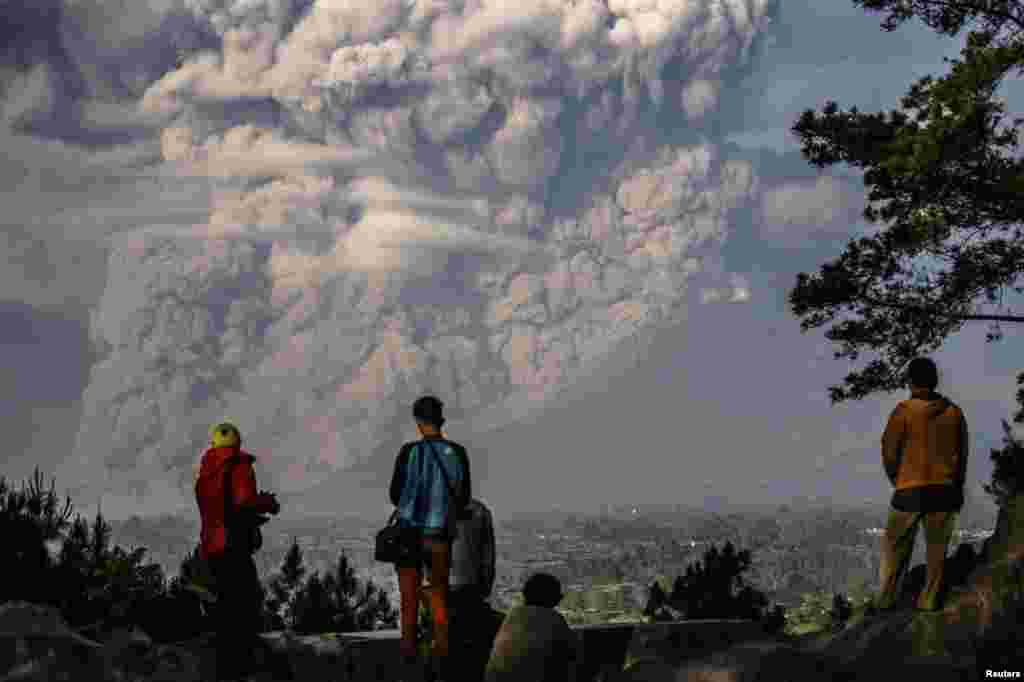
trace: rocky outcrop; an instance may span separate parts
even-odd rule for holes
[[[745,620],[692,620],[679,622],[638,625],[634,627],[625,651],[624,666],[629,669],[643,662],[660,661],[672,666],[678,666],[685,662],[732,646],[738,643],[764,639],[766,634],[762,626],[757,622]]]
[[[832,668],[823,656],[806,652],[791,644],[776,640],[762,640],[743,643],[684,664],[675,669],[673,677],[657,677],[668,682],[753,682],[757,680],[799,680],[834,679]]]
[[[578,680],[616,680],[624,667],[635,670],[649,670],[651,663],[660,660],[677,662],[723,649],[730,645],[764,637],[764,631],[756,622],[736,620],[709,620],[672,623],[574,626],[583,639],[584,665]],[[333,679],[359,681],[397,680],[410,671],[402,669],[397,652],[399,635],[396,630],[386,631],[295,636],[283,633],[268,633],[262,636],[276,653],[287,658],[297,680]],[[666,663],[673,671],[676,665]]]
[[[166,682],[200,682],[203,678],[199,655],[185,647],[170,645],[155,645],[146,634],[136,629],[122,629],[106,634],[102,641],[86,638],[68,626],[55,608],[26,602],[9,602],[0,605],[0,679],[4,682],[46,680],[87,680],[99,682],[124,682],[128,680],[142,680]]]
[[[1015,649],[1013,643],[999,651],[993,649],[991,639],[1002,631],[1012,631],[1016,615],[1010,613],[1014,597],[1024,597],[1024,496],[1018,495],[1000,510],[995,530],[972,568],[966,564],[966,552],[950,561],[952,587],[949,589],[943,610],[933,613],[918,612],[908,607],[913,601],[916,580],[908,578],[902,607],[890,612],[867,614],[828,641],[821,650],[849,674],[866,680],[871,673],[892,675],[893,661],[906,661],[922,671],[933,665],[936,672],[927,672],[929,679],[981,679],[982,667],[993,665],[997,657]],[[958,573],[967,575],[962,582],[958,580]],[[1024,647],[1016,655],[1024,655]]]

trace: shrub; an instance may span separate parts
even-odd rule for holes
[[[837,593],[833,595],[832,607],[829,612],[830,628],[834,631],[841,630],[849,620],[853,613],[853,606],[848,598],[844,594]]]
[[[56,607],[69,624],[95,637],[115,627],[131,624],[141,626],[156,642],[183,639],[182,634],[197,623],[197,619],[187,617],[189,601],[179,599],[181,592],[170,592],[160,565],[144,561],[146,548],[125,549],[111,545],[111,529],[99,510],[91,526],[77,513],[72,521],[72,503],[68,496],[61,507],[52,479],[49,491],[43,489],[41,475],[37,467],[31,480],[18,491],[11,489],[4,477],[0,477],[0,531],[4,539],[0,560],[8,573],[0,584],[0,601],[19,599]]]
[[[649,594],[648,609],[653,617],[668,619],[673,609],[680,612],[688,619],[721,618],[735,618],[765,621],[767,626],[778,622],[777,610],[768,611],[768,600],[764,593],[747,583],[743,575],[751,568],[751,554],[749,550],[737,551],[731,542],[726,542],[721,551],[714,545],[705,550],[703,559],[687,566],[685,574],[676,578],[673,584],[671,593],[663,601],[652,586]]]
[[[54,563],[50,555],[48,544],[61,539],[71,516],[71,500],[67,498],[62,509],[59,505],[52,480],[50,490],[44,491],[42,487],[42,476],[37,467],[30,482],[19,491],[9,488],[5,477],[0,477],[0,537],[4,538],[0,552],[0,562],[8,573],[5,580],[0,582],[0,601],[20,599],[53,605],[52,585],[39,578],[52,574]]]
[[[1019,669],[1024,639],[1024,595],[1017,594],[1002,609],[996,612],[991,625],[980,638],[976,637],[972,641],[979,678],[984,680],[985,670],[1012,670]]]
[[[1005,507],[1010,498],[1024,491],[1024,443],[1015,438],[1011,426],[1003,419],[1002,424],[1004,432],[1004,447],[1000,449],[992,449],[990,457],[993,463],[993,470],[990,483],[982,486],[984,490],[993,498],[999,507]]]
[[[340,552],[334,572],[323,575],[318,571],[308,575],[303,560],[301,549],[295,540],[284,558],[280,573],[270,581],[265,607],[266,623],[269,629],[288,628],[300,634],[365,631],[396,627],[398,622],[398,612],[392,606],[387,594],[371,580],[361,581],[344,552]]]

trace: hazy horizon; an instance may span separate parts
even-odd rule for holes
[[[468,448],[476,491],[501,515],[644,502],[718,509],[728,504],[774,506],[805,497],[883,508],[890,494],[878,453],[881,429],[902,392],[832,407],[826,389],[851,371],[819,332],[802,335],[785,302],[796,276],[838,256],[847,240],[877,230],[861,219],[865,198],[860,174],[841,166],[821,172],[807,165],[790,130],[801,112],[834,98],[843,108],[893,109],[917,77],[945,74],[964,41],[937,36],[915,20],[890,33],[849,0],[711,0],[445,3],[387,0],[369,11],[355,3],[306,0],[175,0],[159,3],[52,0],[41,9],[12,7],[0,34],[0,134],[9,162],[0,173],[3,235],[0,245],[0,423],[9,439],[4,475],[21,481],[37,466],[84,511],[102,502],[108,517],[193,513],[192,477],[212,422],[237,419],[263,488],[277,490],[296,512],[383,516],[397,446],[415,436],[409,405],[423,391],[438,394],[449,408],[448,435]],[[1012,411],[1020,331],[1006,325],[1002,343],[984,344],[987,327],[975,322],[936,352],[942,390],[965,410],[971,431],[970,503],[995,513],[982,487]],[[1002,89],[1010,112],[1024,110],[1019,78]]]

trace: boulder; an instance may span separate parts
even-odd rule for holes
[[[678,667],[673,678],[659,677],[667,682],[749,682],[775,680],[801,680],[834,679],[831,663],[823,656],[802,650],[792,644],[777,640],[765,640],[741,643],[696,660],[689,661]]]
[[[950,590],[943,613],[947,624],[960,626],[973,630],[973,635],[983,636],[990,631],[999,614],[1007,609],[1011,599],[1024,597],[1024,494],[1010,498],[1006,506],[1000,509],[993,535],[986,541],[982,554],[982,561],[970,572],[962,586],[953,586]]]
[[[120,628],[112,632],[104,645],[104,655],[110,668],[119,671],[133,678],[144,679],[150,682],[200,682],[203,678],[202,656],[200,652],[191,650],[181,645],[156,645],[148,635],[139,628]]]
[[[25,680],[57,680],[66,679],[113,680],[111,672],[107,667],[102,644],[82,636],[69,627],[56,608],[22,601],[12,601],[0,605],[0,681]]]
[[[962,548],[949,560],[949,587],[943,608],[933,613],[915,611],[912,607],[915,584],[911,575],[895,610],[866,613],[828,641],[821,650],[839,666],[841,679],[871,680],[912,676],[927,676],[930,682],[948,679],[981,679],[980,665],[992,666],[994,660],[1019,661],[1023,652],[1019,644],[1020,600],[1024,594],[1024,497],[1018,495],[1000,510],[995,531],[985,546],[980,559]]]
[[[145,680],[149,682],[199,682],[202,678],[199,654],[177,645],[155,645],[146,633],[137,628],[121,628],[98,634],[97,639],[86,638],[67,625],[57,609],[49,606],[20,601],[0,604],[0,635],[3,657],[0,661],[0,679],[4,682],[39,680],[94,680],[98,682],[124,682],[128,680]]]
[[[626,649],[624,663],[627,668],[635,662],[647,660],[657,660],[672,666],[678,666],[685,661],[697,658],[742,642],[765,639],[765,631],[760,623],[747,620],[692,620],[669,623],[659,623],[639,625],[634,628]]]

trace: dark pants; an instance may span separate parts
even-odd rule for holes
[[[253,654],[256,647],[266,648],[258,635],[262,628],[264,592],[252,554],[245,552],[227,552],[210,558],[209,563],[215,582],[214,588],[217,599],[214,611],[214,619],[216,631],[216,659],[217,675],[220,680],[233,679],[253,671]]]
[[[501,624],[502,615],[491,607],[479,590],[472,587],[466,588],[452,588],[449,592],[450,639],[452,650],[459,652],[449,667],[449,679],[453,682],[480,682],[484,677],[485,670],[496,635]]]

